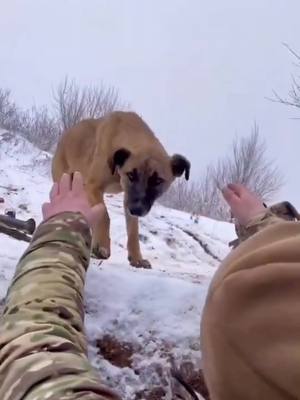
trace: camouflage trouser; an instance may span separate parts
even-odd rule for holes
[[[83,324],[84,313],[83,304],[83,294],[85,275],[90,256],[91,236],[89,228],[80,214],[64,213],[50,219],[39,226],[29,247],[18,264],[15,275],[7,294],[5,308],[0,321],[0,400],[69,400],[80,399],[89,400],[120,399],[115,393],[100,383],[97,373],[91,366],[87,358],[87,347]]]

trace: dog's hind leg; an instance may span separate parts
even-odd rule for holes
[[[138,218],[130,215],[126,207],[124,207],[125,214],[126,218],[126,222],[128,241],[127,240],[128,259],[131,265],[138,268],[142,268],[151,269],[151,265],[149,261],[143,258],[141,253],[139,241],[139,231]]]
[[[100,203],[104,205],[104,212],[103,216],[94,229],[93,234],[92,248],[92,252],[93,256],[99,259],[108,259],[110,256],[110,220],[104,201],[103,197],[103,193],[98,187],[87,185],[86,188],[88,195],[90,203],[92,206]]]

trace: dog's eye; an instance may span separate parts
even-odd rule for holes
[[[136,174],[135,176],[134,172],[129,172],[128,174],[127,172],[127,176],[128,178],[131,182],[135,180]]]

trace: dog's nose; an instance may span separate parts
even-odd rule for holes
[[[143,207],[141,206],[134,206],[129,209],[131,215],[135,216],[139,216],[140,217],[144,215],[144,211],[145,211]]]

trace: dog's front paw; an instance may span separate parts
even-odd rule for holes
[[[110,250],[104,247],[102,247],[98,245],[97,245],[93,247],[92,252],[92,257],[99,259],[104,260],[108,259],[110,256]]]
[[[128,258],[131,266],[138,268],[151,269],[151,264],[148,260],[144,259],[135,259],[131,257]]]

